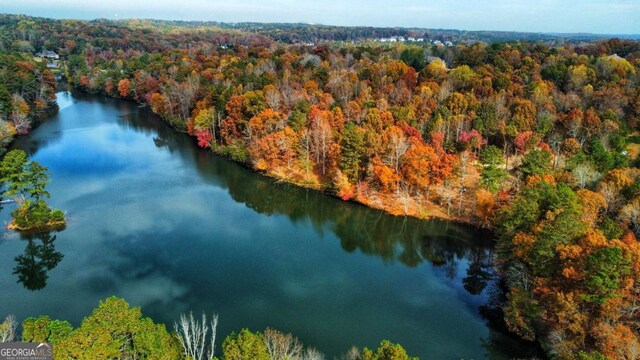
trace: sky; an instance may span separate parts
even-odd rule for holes
[[[411,27],[471,30],[498,30],[507,31],[618,34],[640,34],[640,0],[466,0],[405,0],[395,2],[391,0],[274,0],[268,1],[250,0],[83,0],[0,0],[0,13],[16,13],[55,18],[93,19],[98,18],[118,19],[141,18],[235,22],[300,22],[318,24],[356,26]]]

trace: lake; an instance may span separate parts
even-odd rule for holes
[[[68,228],[56,234],[27,237],[3,229],[0,244],[0,317],[12,312],[18,319],[45,314],[77,324],[105,298],[114,295],[125,298],[130,304],[142,307],[143,314],[171,327],[181,313],[219,313],[218,339],[246,326],[254,331],[270,327],[297,335],[306,345],[315,347],[331,358],[353,347],[376,347],[382,338],[401,343],[411,355],[429,359],[468,359],[524,357],[535,353],[531,344],[522,343],[490,327],[486,307],[496,289],[491,263],[492,247],[489,235],[469,227],[442,221],[426,221],[389,215],[313,191],[275,181],[197,147],[193,138],[175,132],[150,112],[133,103],[78,93],[58,93],[59,113],[13,144],[50,170],[51,205],[67,211]],[[15,205],[7,204],[0,213],[0,220],[5,226]]]

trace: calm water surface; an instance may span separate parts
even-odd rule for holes
[[[269,327],[296,334],[304,343],[334,357],[353,345],[374,347],[384,338],[403,344],[410,354],[432,359],[505,358],[528,355],[527,347],[491,329],[481,314],[491,292],[491,246],[487,236],[456,224],[394,217],[361,206],[345,203],[317,192],[279,183],[197,148],[192,139],[172,131],[149,112],[125,101],[59,92],[60,113],[14,143],[50,170],[51,204],[68,212],[68,229],[54,235],[27,238],[3,229],[0,240],[0,316],[13,312],[20,321],[29,316],[48,314],[53,318],[66,319],[76,325],[103,299],[112,295],[123,297],[156,321],[172,324],[182,312],[217,312],[220,316],[220,338],[245,326],[257,331]],[[7,224],[13,205],[7,205],[0,213],[0,221]]]

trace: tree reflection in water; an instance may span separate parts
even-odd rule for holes
[[[184,158],[186,162],[195,162],[196,169],[204,180],[228,191],[234,200],[264,215],[282,214],[288,217],[293,223],[310,221],[318,235],[322,236],[330,231],[337,236],[343,249],[348,252],[359,251],[364,254],[379,257],[386,263],[400,262],[412,269],[428,262],[438,269],[450,280],[456,279],[460,270],[466,270],[466,277],[462,280],[464,289],[472,296],[481,295],[484,290],[495,278],[492,265],[493,247],[491,233],[477,228],[440,220],[423,221],[413,218],[394,216],[353,203],[347,203],[317,191],[301,188],[256,174],[235,163],[221,159],[194,146],[192,139],[172,131],[158,122],[151,122],[143,116],[130,116],[121,120],[122,125],[142,132],[154,134],[154,144]]]
[[[56,234],[48,233],[43,233],[23,235],[22,239],[27,241],[26,247],[23,253],[15,258],[16,265],[12,273],[18,276],[18,282],[23,284],[24,287],[30,290],[39,290],[45,287],[48,276],[48,272],[56,267],[65,255],[55,250],[55,246]]]
[[[285,216],[294,224],[310,225],[319,237],[334,235],[344,251],[378,258],[386,264],[399,263],[426,273],[425,279],[443,280],[472,312],[485,319],[490,330],[483,342],[487,357],[500,358],[501,354],[508,354],[512,357],[530,357],[538,354],[534,346],[507,335],[500,307],[504,302],[504,296],[492,266],[493,249],[492,234],[475,228],[440,220],[422,221],[413,218],[390,216],[357,204],[344,202],[316,191],[301,188],[274,180],[249,171],[237,164],[218,157],[195,146],[193,139],[172,130],[153,115],[126,102],[79,94],[78,98],[84,101],[99,102],[120,108],[122,115],[118,117],[118,126],[152,136],[154,147],[165,149],[175,157],[180,157],[187,166],[193,165],[205,183],[227,191],[233,200],[265,216]],[[18,274],[18,281],[31,290],[42,289],[46,284],[48,271],[57,266],[64,256],[54,249],[55,235],[44,234],[27,238],[28,243],[23,255],[17,256],[14,274]],[[56,140],[57,131],[46,138]]]

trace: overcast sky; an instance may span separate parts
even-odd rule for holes
[[[405,0],[396,2],[389,0],[274,0],[270,1],[246,0],[48,0],[0,0],[0,12],[19,13],[45,17],[90,19],[99,18],[144,18],[186,20],[205,20],[229,22],[253,21],[258,22],[300,22],[335,25],[351,25],[416,27],[473,30],[495,30],[545,32],[584,32],[608,34],[640,34],[640,0],[485,0]]]

